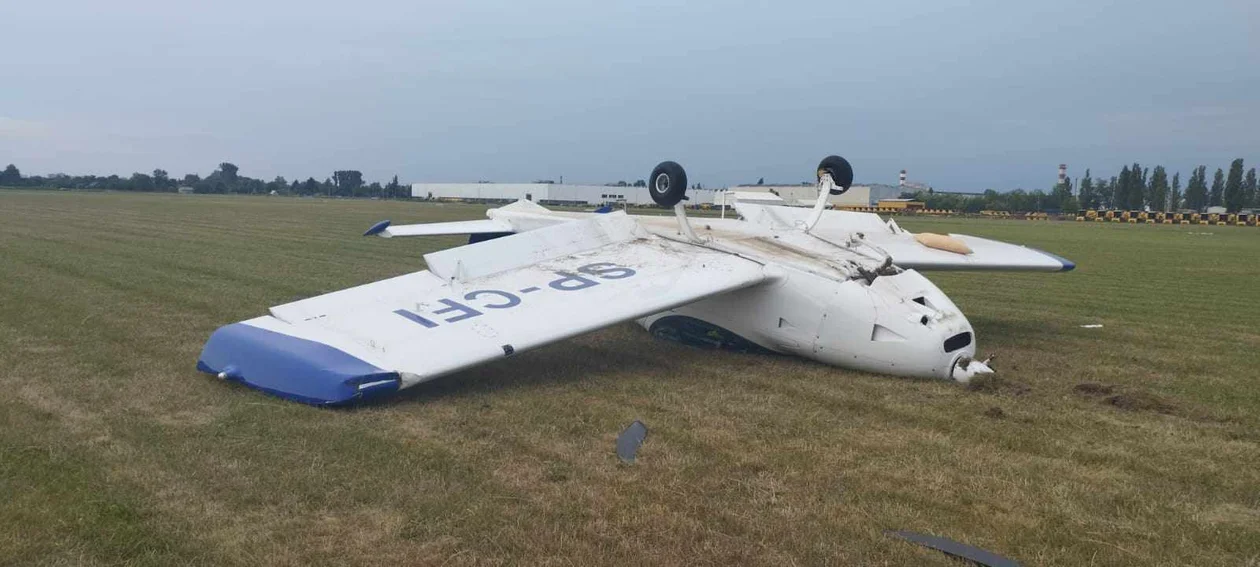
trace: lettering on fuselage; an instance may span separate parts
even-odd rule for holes
[[[581,266],[572,271],[556,271],[557,278],[547,283],[545,287],[535,286],[526,287],[514,292],[494,289],[480,289],[464,294],[461,299],[442,298],[436,301],[441,307],[423,314],[404,309],[397,309],[394,313],[427,328],[434,328],[447,324],[451,324],[481,316],[488,310],[498,310],[511,309],[522,305],[526,295],[547,290],[553,290],[564,293],[585,290],[601,285],[603,281],[624,279],[637,275],[635,270],[608,262],[600,262]]]

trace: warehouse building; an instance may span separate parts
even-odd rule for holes
[[[411,186],[412,198],[493,203],[502,202],[511,202],[524,199],[546,206],[583,206],[622,203],[633,205],[654,205],[647,187],[587,185],[542,183],[416,183]],[[714,203],[716,190],[693,189],[688,191],[689,203],[694,204]]]
[[[785,200],[773,193],[764,191],[742,191],[733,189],[719,192],[715,195],[715,205],[733,206],[737,202],[772,205],[784,205],[788,204]]]
[[[812,184],[802,185],[742,185],[730,187],[728,191],[743,193],[768,193],[776,195],[788,205],[801,206],[813,206],[817,200],[818,192],[817,186]],[[871,202],[871,192],[869,186],[859,185],[852,185],[849,190],[842,194],[829,196],[828,203],[835,207],[846,205],[870,206]]]
[[[411,186],[411,197],[432,200],[490,203],[505,203],[524,199],[546,206],[596,206],[606,204],[626,203],[633,206],[654,204],[647,187],[562,184],[548,183],[416,183]],[[689,205],[721,205],[725,199],[728,206],[737,198],[742,201],[807,206],[813,206],[817,197],[817,187],[813,185],[739,185],[722,190],[702,189],[691,189],[687,192]],[[829,196],[828,202],[835,207],[850,205],[871,206],[871,187],[863,185],[854,185],[845,194]]]

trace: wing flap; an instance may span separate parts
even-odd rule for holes
[[[434,252],[424,256],[430,271],[444,279],[472,280],[530,265],[644,237],[649,234],[623,212],[610,213],[598,222],[566,222],[520,233],[510,238],[500,239]]]
[[[754,224],[781,229],[804,227],[812,212],[809,208],[757,204],[749,203],[736,203],[734,207],[741,217]],[[828,210],[823,212],[814,230],[835,233],[849,233],[858,231],[869,232],[889,231],[891,227],[876,214],[837,210]]]

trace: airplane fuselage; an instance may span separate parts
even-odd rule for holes
[[[966,317],[942,291],[920,273],[886,263],[887,258],[854,242],[835,242],[798,230],[778,230],[737,219],[694,219],[694,231],[702,241],[696,245],[734,253],[765,265],[775,276],[763,284],[709,298],[637,320],[654,336],[700,347],[741,351],[759,349],[816,360],[828,364],[871,372],[914,377],[966,380],[979,370],[972,361],[976,351],[975,333]],[[685,242],[674,217],[634,216],[635,220],[656,235]],[[492,216],[525,226],[544,219],[510,214]],[[580,217],[581,213],[560,213],[549,217]]]
[[[959,362],[975,357],[974,331],[965,316],[935,285],[913,270],[880,277],[869,283],[858,280],[839,281],[787,267],[776,281],[704,300],[638,320],[655,336],[697,346],[730,350],[749,350],[746,342],[776,353],[800,356],[833,365],[865,371],[915,377],[965,380],[971,376]]]

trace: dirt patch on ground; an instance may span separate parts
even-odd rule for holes
[[[1174,414],[1177,408],[1169,402],[1157,396],[1143,392],[1130,392],[1114,395],[1106,398],[1103,403],[1128,411],[1151,411],[1164,414]]]
[[[982,413],[986,417],[994,419],[1002,419],[1006,418],[1006,412],[1002,408],[994,406],[989,408]]]
[[[1110,395],[1114,393],[1115,387],[1110,385],[1095,383],[1080,383],[1073,388],[1074,392],[1084,395]]]
[[[995,374],[987,374],[973,378],[966,386],[969,391],[991,394],[1007,394],[1019,396],[1029,393],[1031,389],[1028,385],[1004,379]]]
[[[1103,397],[1101,403],[1128,411],[1147,411],[1171,415],[1177,413],[1177,407],[1167,400],[1156,395],[1140,391],[1121,391],[1117,386],[1095,383],[1081,383],[1074,386],[1073,391],[1079,395],[1093,397]]]

